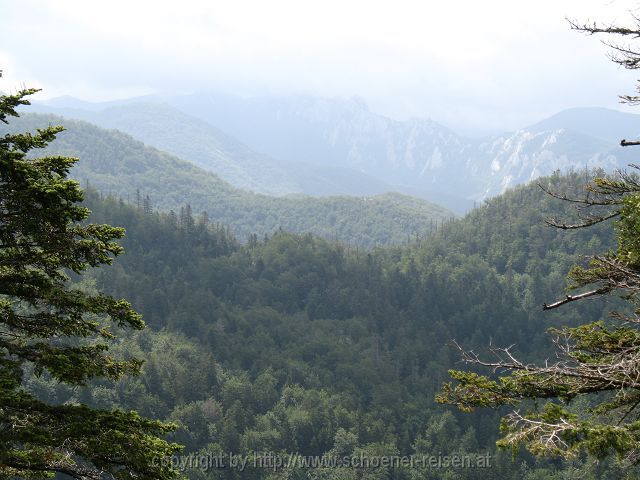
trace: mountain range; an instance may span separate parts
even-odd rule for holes
[[[150,145],[190,161],[203,169],[216,173],[220,178],[239,188],[268,195],[279,196],[295,193],[304,193],[317,196],[346,195],[365,196],[392,191],[384,182],[360,172],[332,166],[285,161],[258,153],[224,132],[195,117],[185,114],[168,104],[148,102],[114,106],[98,111],[68,108],[44,109],[66,117],[84,120],[100,126],[125,132]]]
[[[395,120],[371,112],[361,99],[331,99],[311,97],[263,97],[245,98],[209,93],[188,95],[156,95],[104,103],[88,103],[67,96],[37,104],[35,109],[83,119],[102,126],[122,130],[147,143],[179,156],[215,173],[234,186],[270,195],[301,193],[312,195],[366,195],[394,191],[437,202],[458,213],[464,213],[476,202],[495,196],[514,186],[554,172],[598,167],[607,170],[622,168],[636,159],[633,150],[618,147],[621,138],[636,138],[640,133],[640,115],[599,108],[579,108],[567,110],[520,130],[478,139],[467,138],[432,120],[425,119]]]

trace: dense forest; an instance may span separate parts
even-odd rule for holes
[[[79,280],[82,287],[129,299],[151,328],[123,339],[113,349],[114,355],[144,357],[143,375],[115,383],[100,381],[85,389],[64,387],[43,376],[29,378],[28,387],[42,397],[55,402],[83,402],[103,408],[121,406],[149,417],[173,421],[180,426],[171,439],[186,446],[185,454],[273,452],[307,455],[491,454],[491,468],[371,469],[313,469],[314,478],[550,479],[623,477],[621,465],[578,458],[571,463],[517,456],[495,450],[500,411],[481,411],[466,416],[434,403],[434,396],[459,358],[450,340],[480,352],[489,345],[514,345],[520,355],[538,358],[551,350],[545,328],[599,318],[612,306],[600,298],[551,313],[542,312],[541,305],[563,294],[567,270],[582,256],[611,247],[612,236],[608,225],[585,230],[563,231],[545,225],[546,216],[572,217],[570,205],[548,195],[533,183],[490,200],[460,220],[450,222],[428,238],[412,242],[410,246],[366,249],[350,247],[306,234],[277,231],[270,235],[249,234],[247,242],[239,242],[220,218],[194,215],[185,207],[177,215],[154,212],[90,190],[85,203],[94,212],[90,221],[123,226],[128,231],[122,242],[126,252],[112,267],[97,270]],[[192,468],[187,471],[190,478],[305,478],[311,471],[293,468],[271,469]],[[580,193],[590,174],[583,172],[544,178],[540,182],[548,189],[568,194]]]
[[[366,246],[399,244],[417,236],[424,237],[450,220],[455,215],[447,209],[420,199],[393,193],[364,197],[335,196],[318,198],[301,195],[278,197],[257,194],[235,188],[212,173],[204,170],[189,162],[146,145],[117,130],[107,130],[85,122],[73,121],[50,115],[24,114],[7,125],[0,125],[0,133],[31,131],[51,125],[64,125],[66,130],[58,135],[56,141],[46,148],[36,151],[36,155],[56,154],[82,158],[70,174],[84,185],[90,185],[127,202],[140,205],[145,198],[152,208],[167,211],[172,209],[178,212],[181,205],[189,205],[193,212],[202,213],[206,211],[210,217],[229,226],[239,239],[246,240],[251,232],[259,235],[270,234],[280,228],[294,232],[310,232],[325,238]]]
[[[640,105],[640,17],[636,6],[549,2],[535,5],[434,2],[331,4],[208,2],[102,4],[47,1],[0,14],[0,27],[7,33],[0,48],[0,480],[640,480],[640,163],[640,116],[615,104]],[[608,57],[621,71],[611,76],[575,36],[601,37]]]

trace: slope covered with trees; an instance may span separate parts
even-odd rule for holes
[[[268,238],[251,235],[247,244],[238,244],[224,227],[206,226],[201,220],[142,211],[115,199],[101,199],[94,191],[87,199],[95,220],[124,226],[128,231],[123,243],[127,252],[110,270],[94,272],[97,286],[112,294],[129,298],[157,333],[146,333],[120,344],[123,351],[140,352],[148,359],[141,377],[118,387],[105,383],[81,392],[53,388],[45,379],[32,379],[32,388],[61,400],[83,400],[104,406],[125,405],[148,415],[180,422],[174,440],[187,445],[187,452],[297,452],[306,455],[364,452],[368,454],[493,454],[491,469],[436,468],[432,469],[367,470],[364,478],[500,478],[564,478],[568,470],[587,478],[622,477],[621,468],[610,462],[596,464],[580,457],[572,465],[529,459],[523,464],[495,451],[497,413],[486,412],[464,417],[436,406],[432,398],[457,360],[457,351],[446,344],[454,337],[466,348],[484,348],[488,343],[511,344],[525,357],[549,351],[544,328],[600,316],[608,307],[602,299],[582,304],[575,310],[545,314],[540,307],[564,287],[565,275],[577,255],[593,253],[612,244],[608,229],[564,233],[544,225],[543,218],[571,214],[564,203],[547,195],[534,184],[498,197],[424,241],[410,247],[361,251],[311,236],[277,232]],[[545,178],[546,185],[562,192],[579,192],[585,179],[583,173]],[[206,474],[197,468],[190,472],[192,478],[245,478],[242,472],[214,468]],[[250,474],[256,478],[283,478],[296,472],[258,469]],[[314,471],[316,475],[350,478],[348,470]]]
[[[43,153],[76,156],[82,159],[71,172],[72,177],[131,203],[136,203],[136,191],[143,197],[148,196],[154,208],[167,211],[171,209],[178,211],[181,205],[188,203],[193,212],[207,212],[210,217],[230,227],[239,238],[246,239],[250,233],[269,234],[281,227],[286,230],[296,232],[310,232],[323,237],[367,246],[405,243],[409,237],[426,235],[453,216],[448,210],[429,202],[397,194],[387,194],[370,197],[331,197],[317,198],[304,196],[276,197],[255,194],[234,188],[215,175],[178,158],[147,146],[127,135],[114,130],[106,130],[84,122],[77,122],[53,116],[25,114],[0,129],[0,134],[9,131],[30,131],[50,125],[63,124],[67,129]]]
[[[483,348],[487,343],[514,344],[513,351],[525,358],[551,353],[543,327],[599,318],[610,307],[601,299],[578,305],[576,309],[542,315],[540,306],[564,287],[566,273],[579,255],[589,255],[613,245],[608,228],[563,232],[544,225],[546,216],[569,217],[568,206],[533,184],[490,200],[462,220],[447,222],[428,238],[411,236],[409,246],[365,250],[303,233],[246,231],[246,242],[239,242],[225,222],[224,213],[196,214],[190,205],[173,204],[176,212],[160,213],[143,200],[129,204],[121,198],[88,191],[85,204],[93,211],[92,222],[125,226],[128,235],[121,241],[127,253],[108,270],[98,269],[82,280],[73,278],[78,290],[91,295],[98,291],[130,299],[153,330],[119,340],[111,353],[147,358],[141,376],[118,383],[95,379],[89,388],[70,388],[35,369],[25,377],[25,387],[40,401],[69,404],[84,403],[105,409],[124,407],[156,419],[175,421],[179,427],[169,439],[185,445],[187,454],[282,454],[352,456],[459,454],[478,459],[488,452],[492,457],[491,468],[373,468],[360,471],[365,478],[536,478],[561,478],[567,468],[588,479],[620,474],[622,466],[611,461],[597,464],[580,457],[571,465],[526,458],[522,465],[495,451],[497,412],[468,417],[436,407],[433,398],[458,356],[447,344],[454,337],[466,349]],[[182,165],[177,159],[145,147],[125,136],[116,144],[99,129],[86,128],[77,144],[99,146],[77,153],[89,158],[92,168],[107,171],[115,165],[139,180],[157,170],[165,173],[162,182],[191,181],[162,164]],[[191,478],[288,478],[305,474],[305,469],[291,467],[278,470],[258,468],[249,473],[231,469],[188,468]],[[545,189],[576,196],[590,175],[583,172],[542,179]],[[351,478],[354,471],[343,469],[313,469],[317,477]],[[137,153],[142,157],[136,162],[127,161]],[[235,194],[229,188],[221,198]]]

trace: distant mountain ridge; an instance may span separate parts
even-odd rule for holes
[[[116,129],[131,135],[147,144],[190,161],[204,169],[215,173],[222,179],[239,188],[265,194],[279,196],[295,193],[302,193],[319,196],[340,195],[373,195],[391,191],[391,187],[382,181],[359,172],[337,167],[282,161],[256,152],[237,140],[202,120],[183,113],[167,104],[157,103],[137,103],[133,105],[116,105],[103,109],[63,108],[54,108],[53,112],[69,118],[84,120],[102,127]],[[69,104],[82,108],[83,103],[70,98]]]
[[[640,134],[640,115],[629,113],[598,107],[584,107],[564,110],[531,126],[529,130],[536,132],[565,129],[578,133],[598,138],[614,144],[618,144],[622,138],[637,138]],[[598,121],[594,122],[595,117]]]
[[[426,234],[454,216],[451,211],[423,200],[394,193],[363,197],[332,196],[319,198],[303,195],[276,197],[247,192],[232,186],[213,174],[175,156],[145,145],[129,135],[116,130],[108,130],[83,121],[76,121],[50,115],[24,113],[18,118],[11,118],[8,125],[0,124],[0,135],[10,132],[23,132],[60,124],[66,128],[47,149],[31,152],[37,156],[56,153],[80,158],[70,175],[83,184],[87,182],[102,192],[133,203],[138,189],[143,197],[149,195],[153,208],[179,212],[182,206],[189,204],[196,215],[207,210],[210,220],[229,226],[240,239],[246,239],[250,234],[269,235],[279,228],[292,232],[311,233],[330,239],[366,246],[399,244]]]
[[[469,208],[470,204],[497,195],[514,186],[554,172],[599,167],[609,171],[637,161],[635,151],[618,147],[620,138],[634,138],[640,135],[640,115],[599,108],[582,108],[566,110],[521,130],[479,139],[468,139],[432,120],[420,119],[397,121],[371,112],[360,99],[330,99],[310,97],[259,97],[246,99],[225,95],[203,93],[192,95],[170,96],[157,95],[103,104],[102,111],[94,104],[84,106],[73,99],[59,99],[39,108],[59,108],[65,106],[95,111],[92,115],[111,116],[111,126],[121,128],[139,138],[144,135],[127,124],[121,113],[143,110],[152,102],[163,102],[226,133],[249,147],[287,165],[285,178],[300,178],[294,166],[312,170],[322,164],[332,175],[317,175],[314,182],[297,182],[297,187],[306,193],[321,194],[338,168],[343,176],[353,175],[355,180],[342,182],[341,187],[349,193],[358,194],[354,187],[397,191],[436,201],[461,213]],[[252,181],[262,185],[271,183],[268,176],[256,171]],[[183,151],[181,155],[195,162],[196,156]],[[148,138],[150,144],[158,144],[158,139]],[[119,111],[121,115],[118,119],[114,113]]]

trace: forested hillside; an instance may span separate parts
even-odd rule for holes
[[[587,302],[551,314],[542,312],[541,304],[562,295],[567,270],[581,255],[601,250],[610,243],[609,227],[567,232],[546,226],[542,221],[548,215],[571,216],[568,204],[549,196],[534,184],[498,196],[460,221],[453,222],[428,239],[408,247],[362,251],[307,235],[278,232],[268,238],[251,235],[247,244],[239,244],[226,229],[192,219],[142,211],[115,199],[101,200],[95,192],[88,194],[87,203],[94,213],[91,220],[126,226],[125,253],[113,266],[94,274],[98,289],[130,299],[153,329],[123,341],[114,352],[137,353],[147,359],[143,376],[114,386],[108,383],[82,391],[56,387],[44,379],[31,379],[31,388],[58,401],[81,400],[105,407],[120,405],[139,410],[142,414],[179,422],[175,440],[187,446],[187,452],[298,452],[303,455],[340,454],[482,453],[490,451],[493,457],[492,469],[362,470],[363,478],[486,478],[505,479],[564,478],[572,472],[586,479],[622,476],[615,465],[577,459],[573,465],[522,458],[514,463],[509,453],[495,453],[497,412],[482,412],[465,417],[434,404],[434,395],[457,360],[457,352],[447,345],[452,339],[479,351],[489,345],[515,345],[521,354],[539,357],[551,346],[544,327],[599,317],[607,307],[601,299]],[[565,193],[579,193],[585,180],[584,174],[543,178],[546,187]],[[247,472],[213,469],[207,476],[196,468],[191,478],[247,478]],[[251,478],[287,478],[295,472],[260,470],[250,472]],[[352,478],[347,471],[315,471],[319,478]]]
[[[237,237],[245,240],[250,233],[269,234],[280,228],[294,232],[309,232],[322,237],[368,246],[406,243],[408,237],[425,236],[452,217],[453,213],[440,206],[421,200],[397,194],[385,194],[372,197],[334,197],[316,198],[299,195],[288,197],[273,197],[251,193],[233,187],[214,175],[176,157],[147,146],[127,135],[114,130],[106,130],[84,122],[77,122],[53,116],[24,114],[7,125],[0,126],[0,133],[31,131],[52,124],[62,124],[67,128],[49,148],[36,153],[71,155],[82,159],[71,172],[72,177],[131,203],[141,203],[148,195],[151,208],[167,211],[172,208],[178,213],[180,207],[188,204],[194,213],[206,212],[218,222],[229,226]],[[137,191],[143,200],[137,202]]]
[[[640,480],[640,133],[640,91],[640,5],[635,2],[342,2],[182,1],[178,2],[65,2],[28,0],[0,8],[0,289],[0,480]]]

